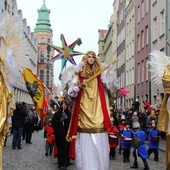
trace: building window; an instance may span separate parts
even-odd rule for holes
[[[127,49],[126,53],[127,59],[126,57],[127,62],[129,58],[129,46],[127,44],[126,51]]]
[[[44,51],[41,51],[40,54],[40,63],[44,63]]]
[[[46,81],[46,85],[49,89],[49,80]]]
[[[145,64],[146,69],[145,67],[146,73],[145,71],[146,75],[145,73],[146,79],[147,82],[148,78],[148,72],[149,68],[148,70],[149,65],[148,62],[148,58],[146,58],[146,66]]]
[[[127,71],[126,75],[127,73],[126,78],[126,84],[128,87],[129,83],[129,72]]]
[[[131,70],[129,70],[129,84],[127,85],[131,85],[132,81],[131,72]]]
[[[140,74],[141,70],[140,67],[140,63],[138,63],[137,71],[138,69],[137,76],[137,82],[139,85],[140,81]]]
[[[138,11],[137,9],[138,12],[138,16],[137,21],[139,24],[140,20],[140,14],[141,10],[140,12],[140,6],[138,6]]]
[[[50,59],[50,53],[48,53],[47,56],[47,61],[51,60]]]
[[[50,43],[51,43],[50,39],[47,39],[47,42]]]
[[[165,23],[164,10],[160,13],[160,36],[165,33]]]
[[[135,24],[134,26],[135,21],[134,18],[134,14],[132,17],[132,28],[134,28]]]
[[[144,48],[144,32],[142,30],[141,35],[141,48]]]
[[[156,16],[153,20],[153,40],[154,42],[157,38],[157,18]]]
[[[134,75],[135,77],[134,72],[134,68],[132,68],[131,75],[132,80],[131,78],[132,84],[134,84]]]
[[[148,11],[148,2],[150,1],[146,0],[145,1],[145,15]]]
[[[129,47],[129,57],[130,59],[132,55],[131,52],[131,47],[132,49],[131,44],[130,42]]]
[[[141,18],[145,17],[144,16],[144,2],[142,0],[141,5]]]
[[[134,44],[134,40],[132,40],[132,56],[134,56],[134,48],[135,48]]]
[[[141,64],[141,69],[142,67],[141,74],[141,82],[144,82],[144,71],[145,73],[144,66],[144,61],[142,61]]]
[[[44,81],[44,70],[40,70],[40,79],[43,83]]]
[[[127,28],[126,26],[127,29],[126,30],[128,36],[129,30],[129,23],[127,23]]]
[[[145,29],[145,45],[148,45],[148,26],[146,26]]]
[[[122,53],[123,57],[123,64],[124,64],[126,60],[125,55],[125,48]]]
[[[122,79],[121,77],[122,81],[122,87],[124,87],[125,83],[124,85],[125,81],[125,76],[124,71],[121,75]]]
[[[140,50],[140,35],[138,33],[137,38],[137,52],[141,51]]]

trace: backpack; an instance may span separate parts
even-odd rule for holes
[[[33,123],[36,124],[38,123],[38,116],[34,114],[33,119]]]
[[[132,147],[137,148],[140,146],[140,138],[136,136],[134,136],[132,140]]]

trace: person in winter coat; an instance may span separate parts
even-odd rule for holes
[[[142,160],[144,164],[144,170],[149,170],[149,166],[148,163],[146,159],[148,158],[148,153],[146,147],[144,143],[146,138],[146,133],[144,131],[140,129],[140,124],[137,122],[136,121],[133,125],[134,134],[134,138],[135,136],[137,140],[138,139],[139,146],[138,144],[138,146],[133,148],[133,152],[134,162],[132,166],[130,167],[133,169],[138,169],[137,152],[138,154],[138,156],[141,157]]]
[[[32,144],[31,140],[32,138],[32,134],[34,130],[35,119],[34,121],[35,117],[34,110],[34,107],[31,107],[28,111],[26,119],[26,126],[25,124],[26,128],[25,130],[26,132],[26,143],[28,144]]]
[[[46,140],[45,149],[46,152],[45,153],[46,156],[50,155],[51,157],[53,150],[54,143],[55,139],[54,132],[52,125],[52,119],[49,119],[48,122],[48,126],[47,124],[44,128],[45,133],[44,131],[44,139]]]
[[[25,124],[25,119],[27,115],[25,107],[20,103],[16,103],[16,110],[15,110],[13,115],[12,118],[12,131],[13,135],[12,146],[13,149],[16,149],[16,146],[18,149],[22,149],[21,146],[21,139],[23,130],[24,122]]]
[[[125,115],[121,115],[121,121],[119,125],[118,126],[118,130],[120,131],[125,128]],[[119,146],[119,153],[120,155],[122,150],[120,142],[122,140],[122,136],[119,136],[118,142]]]
[[[151,124],[152,127],[147,130],[147,133],[149,137],[148,138],[148,148],[149,146],[148,151],[148,156],[150,156],[154,151],[154,159],[157,163],[159,161],[158,157],[159,141],[159,132],[156,127],[156,122],[153,120]]]
[[[110,153],[110,159],[114,159],[115,161],[116,157],[115,159],[116,151],[115,150],[118,144],[118,140],[117,142],[118,136],[118,132],[119,132],[117,128],[114,124],[114,119],[115,118],[111,117],[111,123],[112,121],[111,127],[108,131],[109,139]]]
[[[55,137],[55,141],[58,151],[58,167],[63,170],[66,170],[68,165],[69,165],[69,144],[70,144],[66,139],[67,132],[68,130],[71,117],[71,112],[69,110],[65,101],[64,100],[61,104],[61,105],[60,109],[56,112],[55,113],[52,119],[52,126],[54,130]]]
[[[130,162],[130,151],[132,139],[133,133],[132,129],[130,129],[130,123],[131,122],[127,121],[125,123],[125,128],[123,128],[120,132],[122,137],[120,143],[121,147],[123,150],[123,162]]]

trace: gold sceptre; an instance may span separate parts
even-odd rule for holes
[[[86,88],[86,83],[90,82],[92,80],[102,73],[109,68],[109,65],[105,67],[89,78],[85,80],[84,80],[82,84],[80,84],[80,87],[84,88],[85,86]],[[110,64],[114,64],[113,65],[119,61],[117,58],[116,60],[115,60]]]

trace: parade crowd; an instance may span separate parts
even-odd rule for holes
[[[157,125],[160,106],[158,105],[151,107],[148,101],[143,101],[143,111],[140,111],[140,104],[137,98],[134,102],[131,108],[122,109],[122,108],[116,110],[114,105],[109,107],[109,103],[105,93],[105,89],[113,89],[113,82],[117,83],[114,74],[114,70],[112,64],[106,67],[101,64],[93,51],[88,51],[83,58],[81,63],[73,69],[72,67],[62,73],[61,80],[63,86],[64,98],[62,101],[44,110],[44,119],[41,121],[34,107],[28,108],[24,102],[16,104],[16,109],[12,118],[12,132],[13,134],[12,149],[22,149],[21,144],[21,139],[25,140],[26,143],[31,144],[31,140],[33,131],[42,129],[43,125],[44,137],[45,142],[44,145],[45,156],[53,156],[57,158],[58,162],[58,168],[62,170],[67,170],[71,163],[71,159],[75,160],[76,170],[109,170],[109,162],[115,160],[117,154],[122,154],[122,163],[130,162],[130,154],[133,153],[133,165],[128,168],[138,169],[138,156],[143,160],[144,170],[149,170],[150,168],[147,160],[152,153],[154,154],[154,161],[159,162],[159,142],[160,138],[165,139],[165,133],[157,131]],[[74,102],[72,102],[69,97],[74,98]],[[98,74],[102,69],[102,75]],[[146,147],[146,142],[148,142],[148,147]],[[119,153],[116,152],[118,147]]]
[[[111,105],[110,110],[110,116],[111,126],[108,130],[108,135],[110,150],[109,152],[110,160],[116,160],[116,154],[122,154],[122,163],[130,162],[130,154],[133,153],[134,160],[133,161],[133,165],[129,168],[137,169],[138,167],[137,157],[139,156],[143,161],[145,168],[145,170],[150,168],[147,162],[147,159],[153,152],[154,156],[154,161],[159,162],[159,139],[165,139],[165,135],[163,132],[159,132],[156,127],[158,119],[160,106],[158,105],[154,107],[144,107],[144,111],[140,112],[138,107],[134,101],[135,104],[129,109],[115,109]],[[12,149],[22,149],[21,144],[21,140],[25,140],[26,143],[31,144],[31,140],[32,134],[35,130],[37,131],[42,129],[44,131],[45,149],[45,156],[54,156],[58,161],[58,169],[67,169],[71,164],[69,159],[75,159],[75,149],[74,142],[67,141],[65,137],[66,137],[70,122],[71,116],[71,108],[69,104],[62,100],[60,109],[56,104],[52,108],[45,111],[46,113],[43,122],[43,128],[39,117],[35,111],[35,107],[27,108],[24,102],[16,104],[16,109],[12,118],[12,132],[13,136],[12,145]],[[135,140],[134,136],[138,136],[139,140]],[[145,147],[146,142],[148,142],[148,148]],[[117,149],[118,153],[115,153]]]

